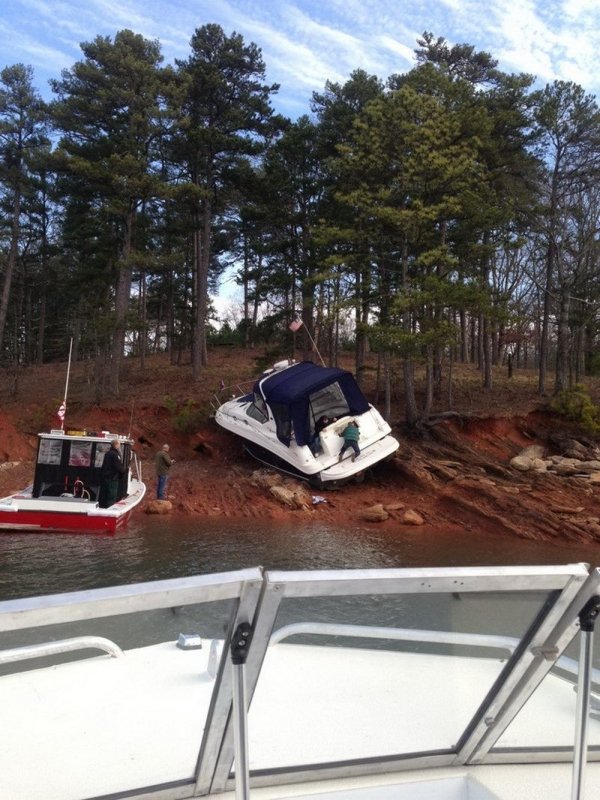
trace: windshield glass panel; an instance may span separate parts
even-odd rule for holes
[[[555,663],[549,673],[535,691],[513,721],[504,732],[491,752],[528,749],[555,748],[572,748],[576,733],[575,729],[576,709],[578,687],[580,633]],[[600,747],[600,640],[596,634],[593,641],[594,649],[592,664],[590,707],[587,737],[589,747]],[[552,724],[540,724],[540,720],[548,720],[550,709],[552,716]]]
[[[200,745],[212,697],[222,650],[222,635],[236,607],[233,600],[182,604],[165,608],[0,633],[0,695],[4,721],[12,733],[0,749],[1,797],[40,797],[40,775],[44,776],[44,796],[67,800],[132,791],[150,785],[194,779]],[[18,651],[31,646],[32,657],[23,658]]]
[[[266,402],[258,393],[254,393],[252,403],[250,403],[247,409],[247,415],[256,420],[262,423],[266,422],[268,418]]]
[[[405,594],[336,597],[288,598],[282,602],[249,713],[250,769],[267,769],[399,755],[455,751],[464,732],[506,666],[524,633],[533,623],[547,596],[545,592]],[[285,627],[305,622],[303,629]]]

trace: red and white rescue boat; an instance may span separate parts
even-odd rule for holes
[[[0,499],[0,530],[10,530],[34,532],[112,533],[126,525],[133,510],[143,499],[146,489],[141,477],[141,465],[133,449],[133,441],[128,437],[104,431],[100,433],[70,430],[53,430],[38,435],[38,446],[33,484],[17,493]],[[117,501],[108,507],[103,507],[101,492],[101,469],[104,456],[115,439],[119,439],[122,458],[127,469],[119,481]]]

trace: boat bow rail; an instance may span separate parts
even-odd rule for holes
[[[577,563],[561,567],[498,567],[272,572],[262,568],[0,602],[0,700],[8,731],[0,751],[0,797],[57,798],[129,797],[188,798],[236,789],[238,797],[247,797],[251,787],[280,785],[294,782],[389,775],[416,769],[469,769],[477,765],[536,764],[575,761],[572,798],[583,797],[585,759],[600,760],[600,722],[590,710],[592,685],[599,679],[592,646],[593,620],[580,621],[585,605],[598,603],[600,572]],[[490,790],[472,797],[513,798],[490,778]],[[74,652],[80,646],[102,646],[104,655]],[[580,654],[571,648],[582,627]],[[188,651],[178,641],[203,642]]]

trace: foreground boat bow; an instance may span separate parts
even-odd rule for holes
[[[265,572],[258,568],[0,603],[0,701],[7,735],[0,750],[0,797],[45,800],[122,797],[169,800],[216,795],[235,789],[238,800],[251,796],[322,798],[336,791],[356,800],[523,800],[577,800],[600,779],[599,663],[593,649],[593,628],[600,598],[600,572],[577,563],[565,566]]]

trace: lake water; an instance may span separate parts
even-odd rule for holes
[[[475,532],[432,534],[417,528],[396,530],[369,525],[359,525],[351,529],[313,523],[303,525],[300,517],[285,523],[268,521],[231,521],[220,518],[156,517],[139,514],[130,522],[128,529],[111,537],[52,534],[1,533],[0,538],[0,600],[225,571],[256,566],[286,570],[495,565],[542,565],[584,562],[600,567],[600,545],[549,544]]]

